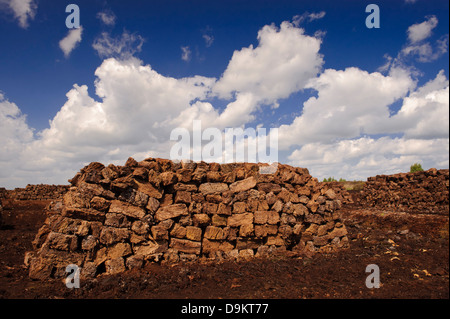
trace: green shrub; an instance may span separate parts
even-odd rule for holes
[[[410,166],[410,173],[419,172],[419,171],[423,171],[423,169],[420,163],[414,163],[414,164]]]

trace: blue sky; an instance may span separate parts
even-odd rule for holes
[[[449,16],[448,1],[188,1],[90,1],[0,0],[0,143],[0,186],[22,187],[28,183],[65,183],[85,164],[92,161],[121,164],[130,156],[140,159],[150,156],[168,157],[170,149],[169,132],[177,127],[190,127],[193,119],[202,119],[205,124],[223,129],[227,127],[279,127],[279,162],[308,168],[319,179],[330,176],[364,180],[369,176],[407,171],[412,163],[419,162],[425,167],[448,168],[449,133],[448,122],[448,51]],[[69,30],[66,26],[66,6],[71,3],[79,5],[81,29]],[[365,8],[372,2],[380,7],[380,28],[367,29]],[[66,55],[60,41],[66,38]]]

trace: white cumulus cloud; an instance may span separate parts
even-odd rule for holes
[[[391,121],[398,130],[404,133],[406,138],[421,138],[425,139],[442,138],[448,138],[449,134],[449,82],[442,69],[433,80],[431,80],[404,99],[402,107],[396,115],[392,117]]]
[[[61,40],[60,40],[59,45],[60,49],[63,51],[65,58],[69,57],[70,54],[82,40],[82,35],[83,29],[81,25],[79,28],[69,30],[67,35]]]
[[[33,138],[33,131],[28,126],[26,122],[26,117],[20,110],[16,104],[11,102],[5,98],[3,94],[0,91],[0,145],[2,146],[2,150],[0,153],[0,161],[3,165],[10,160],[13,160],[20,150],[23,143],[30,142]]]
[[[291,124],[282,125],[279,131],[280,147],[287,150],[290,146],[319,141],[328,143],[345,138],[354,138],[364,134],[374,134],[383,133],[391,129],[388,121],[390,114],[389,105],[406,95],[415,85],[409,74],[401,70],[397,70],[389,75],[385,76],[377,72],[372,73],[352,67],[344,70],[327,69],[318,77],[309,81],[307,87],[317,91],[317,97],[311,97],[304,103],[302,114],[294,119]]]
[[[432,32],[432,30],[436,27],[438,23],[438,19],[434,16],[429,16],[426,21],[422,22],[423,23],[414,24],[409,27],[407,31],[409,41],[413,44],[423,40],[431,36]]]
[[[318,53],[321,45],[321,40],[311,36],[305,35],[303,29],[295,27],[288,22],[283,22],[279,29],[273,25],[263,27],[258,33],[258,39],[259,43],[257,47],[250,46],[234,52],[225,72],[216,84],[213,91],[221,97],[230,98],[235,92],[252,93],[261,101],[270,102],[287,97],[292,93],[301,90],[309,79],[316,76],[321,69],[323,62],[322,56]]]
[[[303,90],[307,82],[319,73],[323,64],[323,59],[319,51],[321,43],[321,39],[306,35],[303,29],[299,28],[288,22],[283,22],[279,29],[275,25],[265,26],[259,31],[257,36],[259,43],[257,47],[250,46],[234,52],[229,64],[221,77],[213,87],[212,93],[223,99],[234,99],[227,107],[218,120],[218,126],[240,126],[253,119],[252,113],[262,104],[271,105],[276,105],[277,100],[289,97],[293,93]]]
[[[319,122],[324,119],[325,123],[317,123],[311,122],[309,128],[307,118],[298,117],[292,125],[280,127],[280,142],[287,138],[288,133],[301,138],[301,131],[298,124],[304,124],[303,129],[311,134],[316,133],[315,138],[307,140],[289,155],[290,164],[307,167],[313,175],[322,178],[333,176],[337,178],[342,177],[349,179],[361,179],[378,174],[390,174],[407,171],[412,163],[419,162],[425,167],[448,167],[449,163],[449,83],[442,70],[434,79],[413,91],[407,96],[403,98],[403,103],[398,113],[390,117],[380,104],[376,112],[370,112],[370,108],[375,107],[369,102],[369,109],[362,106],[360,112],[368,112],[363,122],[372,123],[372,129],[371,134],[385,135],[378,138],[366,136],[363,132],[356,132],[361,118],[356,114],[348,114],[344,116],[337,116],[332,112],[328,113],[336,124],[329,128],[333,121],[328,121],[323,110],[330,110],[325,107],[321,109],[312,109],[309,119],[313,119],[314,112]],[[395,78],[385,79],[385,86],[391,86]],[[403,135],[395,138],[388,136],[389,132]],[[327,129],[332,131],[328,136],[322,136]],[[333,141],[334,136],[341,138]],[[373,96],[377,101],[381,103],[377,97]],[[369,84],[376,84],[366,80]],[[367,96],[367,92],[362,92]],[[384,94],[380,92],[375,94]]]

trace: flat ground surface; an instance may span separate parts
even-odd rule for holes
[[[161,265],[153,264],[140,271],[131,271],[112,276],[104,276],[89,280],[82,280],[80,289],[67,289],[63,280],[34,281],[29,279],[27,270],[23,267],[24,253],[32,249],[31,242],[45,219],[43,212],[48,201],[6,201],[3,216],[5,224],[0,231],[0,298],[177,298],[226,299],[269,298],[273,299],[324,298],[343,298],[347,299],[368,298],[449,298],[449,227],[448,216],[398,213],[365,209],[361,207],[345,207],[341,215],[349,232],[350,248],[332,255],[316,255],[311,258],[285,257],[280,256],[267,259],[256,259],[246,262],[225,262],[218,264],[203,262],[187,264]],[[381,287],[370,289],[366,287],[366,268],[371,263],[379,266]]]

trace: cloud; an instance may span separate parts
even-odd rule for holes
[[[100,36],[95,39],[92,46],[97,52],[100,58],[104,59],[114,57],[121,59],[127,59],[133,57],[134,55],[142,50],[142,46],[144,42],[144,38],[137,34],[131,33],[125,30],[120,36],[116,37],[111,37],[110,33],[106,32],[102,32]]]
[[[214,41],[214,37],[212,35],[204,34],[202,36],[205,41],[205,43],[206,47],[210,47],[213,43]]]
[[[165,124],[171,126],[175,125],[191,129],[193,117],[201,119],[211,127],[222,129],[229,127],[243,127],[257,118],[255,112],[265,107],[275,108],[279,105],[278,100],[289,97],[290,95],[303,89],[309,79],[315,77],[320,70],[323,63],[322,57],[318,52],[320,48],[321,39],[305,35],[303,29],[297,28],[288,22],[283,22],[279,28],[273,25],[263,27],[258,33],[258,44],[255,48],[252,46],[235,51],[220,79],[214,81],[207,97],[223,99],[227,103],[224,110],[220,112],[210,103],[206,101],[197,101],[175,118]],[[188,59],[190,50],[187,46],[184,50],[185,59]]]
[[[33,130],[29,128],[26,122],[26,115],[22,114],[20,110],[16,104],[11,102],[5,98],[4,94],[0,93],[0,144],[1,148],[0,155],[0,184],[4,187],[11,187],[22,184],[26,184],[24,181],[30,178],[33,173],[25,173],[23,178],[19,177],[20,166],[27,167],[27,165],[24,161],[19,160],[23,151],[25,146],[33,140]]]
[[[445,75],[443,69],[436,75],[435,79],[431,80],[404,99],[402,107],[397,114],[390,119],[392,125],[402,132],[406,138],[419,138],[423,139],[448,138],[449,134],[449,82]]]
[[[435,45],[433,45],[429,42],[423,42],[432,35],[432,30],[438,25],[438,19],[434,16],[428,16],[426,21],[416,24],[410,26],[407,31],[409,43],[403,48],[399,54],[399,59],[402,60],[409,56],[415,57],[420,62],[430,62],[437,59],[447,52],[448,48],[448,34],[442,37],[436,41]]]
[[[310,22],[321,19],[326,15],[326,12],[324,11],[320,11],[322,12],[312,13],[306,12],[301,15],[295,15],[292,20],[292,23],[296,26],[298,27],[300,25],[305,21]]]
[[[7,100],[0,91],[0,145],[2,145],[2,150],[0,153],[0,161],[4,166],[8,161],[13,160],[15,155],[17,155],[22,144],[31,141],[33,138],[33,132],[26,123],[26,117],[20,110],[16,104]]]
[[[353,67],[342,70],[327,69],[318,77],[309,81],[307,87],[317,91],[317,97],[313,96],[303,104],[302,114],[294,119],[291,124],[282,125],[279,130],[280,148],[287,149],[293,145],[301,145],[306,143],[319,142],[330,143],[340,139],[358,137],[362,134],[379,134],[393,129],[386,120],[390,115],[389,105],[403,97],[415,86],[415,82],[410,78],[408,73],[402,70],[393,70],[390,75],[385,76],[377,72],[372,73]]]
[[[309,14],[308,19],[309,17],[309,21],[318,20],[318,19],[322,19],[325,15],[326,14],[325,11],[322,11],[318,13],[313,13]]]
[[[449,39],[448,34],[442,36],[433,43],[426,41],[431,35],[433,30],[439,22],[435,16],[428,16],[426,21],[416,24],[411,25],[407,30],[408,38],[407,42],[403,46],[395,58],[385,54],[386,63],[378,68],[378,71],[382,72],[386,72],[393,68],[400,68],[407,69],[419,76],[420,72],[410,63],[414,60],[423,63],[431,62],[436,60],[446,53],[448,52],[448,45]]]
[[[116,21],[116,17],[114,13],[112,11],[108,10],[100,12],[97,13],[97,18],[101,20],[103,24],[107,25],[108,26],[114,26]]]
[[[205,43],[206,47],[210,47],[213,44],[214,40],[214,36],[212,34],[212,30],[208,25],[206,29],[202,31],[202,37],[205,41]]]
[[[59,46],[62,51],[64,52],[64,57],[68,58],[70,54],[81,41],[82,39],[82,35],[83,29],[81,25],[80,28],[75,29],[71,29],[69,30],[67,35],[59,42]]]
[[[171,127],[165,127],[162,123],[176,116],[189,106],[193,100],[205,98],[206,94],[213,80],[207,78],[199,77],[178,79],[162,76],[136,58],[121,60],[111,58],[104,61],[96,71],[95,91],[100,102],[89,96],[87,86],[74,85],[73,89],[67,93],[67,101],[51,122],[49,128],[40,133],[41,139],[54,149],[68,149],[67,144],[80,155],[80,149],[88,150],[100,156],[104,156],[110,151],[119,147],[122,156],[127,150],[130,154],[142,149],[151,150],[153,144],[166,142],[170,134]]]
[[[305,34],[304,29],[296,27],[288,22],[282,22],[279,29],[274,25],[266,25],[257,33],[258,45],[254,49],[253,45],[234,51],[233,55],[220,79],[216,83],[212,90],[212,95],[231,101],[213,124],[218,127],[238,127],[250,122],[255,119],[254,112],[264,105],[272,107],[277,105],[279,99],[287,98],[292,94],[305,88],[308,81],[320,72],[323,62],[322,56],[319,52],[322,40]]]
[[[223,128],[228,127],[239,127],[244,125],[254,120],[256,116],[252,115],[257,106],[259,98],[252,93],[248,92],[238,93],[234,101],[230,102],[225,109],[217,118],[213,124],[217,127]]]
[[[189,47],[190,46],[182,46],[181,49],[182,53],[181,55],[181,59],[186,62],[190,61],[192,53]]]
[[[391,117],[382,105],[381,98],[401,96],[401,85],[397,94],[380,91],[371,96],[359,86],[362,95],[368,98],[366,102],[360,101],[360,115],[358,116],[355,103],[352,111],[346,109],[350,104],[337,101],[335,105],[342,104],[342,108],[328,107],[322,93],[319,88],[319,99],[314,107],[305,111],[302,116],[295,119],[292,125],[279,127],[280,145],[290,135],[305,141],[287,157],[291,164],[308,168],[313,175],[322,178],[333,176],[359,180],[378,174],[389,174],[407,171],[412,163],[419,162],[426,167],[448,167],[449,135],[449,81],[441,70],[437,76],[405,97],[398,113]],[[377,80],[380,87],[389,87],[400,78],[397,74]],[[367,126],[372,126],[370,133],[381,137],[370,137],[363,133]],[[376,85],[376,81],[367,78],[364,82],[368,85]],[[339,83],[334,85],[342,89],[342,96],[348,94]],[[392,138],[388,133],[399,133],[402,137]],[[308,139],[302,137],[302,127],[307,134]],[[337,77],[331,77],[326,85],[335,81]],[[328,89],[324,92],[326,96],[331,93]],[[362,130],[358,133],[358,128],[362,123]],[[374,74],[365,74],[364,77],[370,77]],[[361,119],[363,112],[368,115]],[[375,99],[375,104],[371,104],[371,99]],[[291,138],[290,143],[298,142]],[[318,120],[314,123],[314,114]],[[346,77],[341,73],[341,79]],[[336,114],[341,111],[345,114]],[[386,100],[384,104],[390,103]]]
[[[449,163],[448,155],[449,149],[449,139],[447,138],[429,140],[419,139],[393,138],[387,136],[376,139],[369,137],[362,137],[355,139],[343,140],[333,144],[309,143],[296,150],[289,156],[290,164],[302,167],[307,167],[312,175],[320,179],[332,176],[336,178],[342,177],[348,180],[364,180],[369,176],[374,176],[380,174],[391,174],[409,171],[409,166],[416,162],[422,163],[423,168],[440,167],[448,167]]]
[[[448,51],[448,35],[436,41],[436,45],[434,47],[428,42],[421,44],[415,45],[411,45],[407,46],[402,49],[401,54],[404,57],[411,56],[416,57],[417,61],[425,63],[426,62],[431,62],[439,58]]]
[[[319,52],[321,40],[304,34],[304,30],[296,27],[288,22],[283,22],[279,28],[273,25],[263,27],[258,33],[257,38],[259,42],[257,47],[250,46],[234,52],[232,57],[225,71],[214,87],[213,92],[222,98],[230,98],[237,93],[251,93],[258,101],[270,104],[281,98],[286,98],[293,93],[303,89],[308,80],[316,76],[321,69],[323,62],[322,56]]]
[[[0,9],[4,7],[9,11],[13,13],[15,18],[19,21],[19,26],[25,29],[29,26],[28,21],[34,19],[37,9],[37,3],[33,0],[0,0]]]
[[[438,19],[434,15],[432,16],[428,16],[426,21],[422,22],[423,23],[414,24],[409,27],[407,31],[409,41],[413,44],[421,41],[431,36],[432,32],[432,30],[436,27],[438,23]]]

